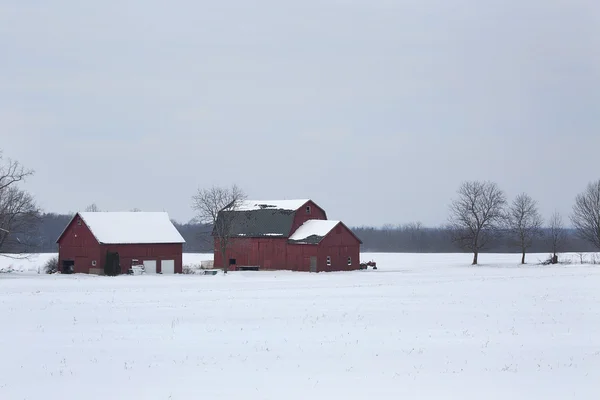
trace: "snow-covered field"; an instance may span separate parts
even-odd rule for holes
[[[0,270],[11,263],[17,272],[0,274],[0,399],[279,399],[597,399],[600,394],[600,265],[518,266],[519,255],[481,255],[482,267],[469,266],[470,255],[362,254],[363,261],[377,260],[378,270],[320,274],[281,272],[234,272],[224,275],[131,276],[109,277],[36,274],[37,266],[52,255],[40,255],[37,260],[19,261],[0,258]],[[186,254],[184,263],[194,263],[211,256]],[[532,263],[547,257],[543,254],[528,256]]]

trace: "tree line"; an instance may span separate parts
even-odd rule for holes
[[[488,181],[467,181],[460,186],[455,197],[451,203],[447,228],[453,243],[458,247],[473,254],[473,265],[478,265],[478,255],[484,250],[488,250],[495,243],[503,239],[522,254],[521,263],[525,265],[527,252],[531,251],[536,239],[545,238],[548,248],[552,253],[549,263],[557,264],[558,260],[557,253],[565,250],[568,237],[561,215],[556,211],[549,219],[546,230],[543,230],[544,222],[539,212],[537,202],[524,192],[520,194],[509,204],[504,193],[496,183]],[[600,180],[594,182],[590,182],[585,190],[576,196],[570,219],[576,235],[596,251],[600,249]]]
[[[393,225],[389,224],[382,227],[357,226],[351,228],[363,242],[362,251],[369,252],[435,253],[444,253],[463,252],[452,242],[450,231],[444,227],[426,227],[419,223],[408,223],[399,225]],[[55,242],[73,215],[69,214],[43,213],[39,218],[38,235],[39,240],[35,249],[38,252],[54,252],[59,251]],[[212,224],[184,223],[172,221],[186,241],[184,248],[184,252],[212,252],[213,246],[210,235],[212,231]],[[597,250],[590,243],[579,237],[574,229],[564,229],[565,239],[564,246],[559,252],[591,252]],[[534,239],[530,251],[534,253],[553,253],[552,245],[549,241],[552,232],[551,228],[542,228],[543,235]],[[486,251],[497,253],[515,253],[515,247],[506,236],[497,239],[494,243],[490,243]]]
[[[361,226],[351,228],[363,242],[362,251],[373,252],[411,252],[415,253],[468,252],[473,253],[473,264],[477,264],[481,252],[521,253],[521,262],[525,264],[527,252],[542,252],[552,254],[548,262],[557,263],[559,252],[584,252],[600,250],[600,180],[591,183],[576,196],[571,215],[565,218],[557,212],[544,221],[538,210],[538,203],[527,194],[522,193],[509,202],[504,193],[493,181],[468,181],[461,184],[449,208],[449,216],[446,224],[439,227],[424,227],[419,221],[402,225],[387,225],[380,228]],[[57,252],[56,240],[74,214],[45,213],[37,205],[32,195],[22,188],[22,183],[35,172],[26,168],[16,161],[4,158],[0,150],[0,253]],[[173,222],[186,241],[184,252],[212,252],[214,246],[211,235],[218,210],[233,199],[243,198],[243,191],[234,185],[232,189],[215,187],[208,189],[200,189],[192,198],[191,208],[198,214],[195,219],[187,223]],[[91,204],[84,210],[93,212],[101,209],[95,204]],[[573,228],[565,228],[566,218],[570,221]],[[225,226],[217,227],[216,231],[225,230]]]

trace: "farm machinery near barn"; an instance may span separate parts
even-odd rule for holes
[[[360,265],[360,269],[368,269],[368,267],[372,267],[375,271],[377,269],[376,262],[372,261],[365,262],[361,262]]]

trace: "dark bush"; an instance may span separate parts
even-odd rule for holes
[[[44,265],[43,269],[46,274],[52,274],[58,272],[59,268],[59,263],[58,256],[55,256],[46,261]]]

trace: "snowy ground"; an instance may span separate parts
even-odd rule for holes
[[[43,259],[14,262],[20,272],[0,274],[0,399],[245,399],[402,399],[596,399],[600,390],[600,266],[518,266],[519,255],[481,255],[482,267],[469,266],[470,255],[363,254],[363,260],[376,259],[379,270],[321,274],[282,272],[236,272],[225,275],[123,276],[114,278],[80,275],[37,275],[35,266]],[[187,264],[209,258],[205,255],[185,255]],[[543,259],[546,255],[532,255],[531,262]],[[10,261],[0,258],[0,269]]]

